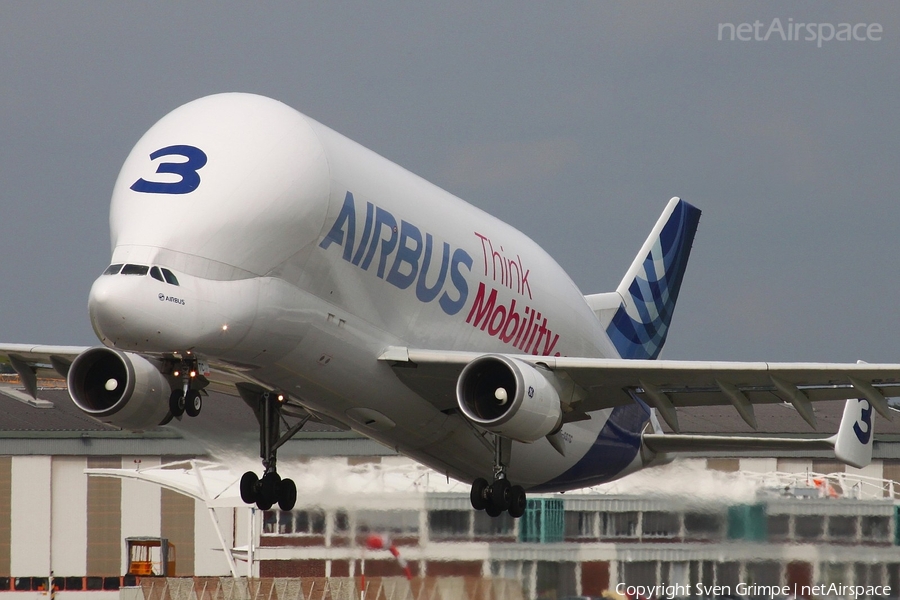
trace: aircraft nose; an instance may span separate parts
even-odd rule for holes
[[[93,283],[89,294],[88,307],[91,323],[95,333],[102,342],[113,341],[122,336],[125,316],[121,308],[121,294],[116,294],[118,281],[111,277],[102,276]]]

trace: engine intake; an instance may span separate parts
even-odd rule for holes
[[[532,442],[558,430],[561,424],[562,414],[558,389],[552,382],[552,375],[519,360],[502,354],[480,356],[468,364],[460,374],[457,384],[457,398],[460,409],[466,418],[485,429],[522,442]]]
[[[155,364],[139,355],[110,349],[105,347],[95,347],[87,350],[78,355],[70,367],[67,378],[69,394],[77,407],[90,416],[104,422],[129,430],[142,430],[162,424],[169,416],[168,398],[171,393],[170,385]]]

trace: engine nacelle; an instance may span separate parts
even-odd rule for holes
[[[532,442],[558,430],[561,424],[562,412],[558,390],[548,378],[553,375],[545,375],[538,369],[524,362],[504,355],[497,354],[479,357],[468,364],[460,374],[457,384],[457,401],[462,412],[469,420],[487,430],[518,441]]]
[[[101,421],[129,430],[140,430],[154,427],[166,421],[169,415],[169,399],[171,387],[156,365],[139,355],[110,349],[105,347],[94,347],[79,354],[70,367],[67,378],[68,389],[73,402],[85,413]]]

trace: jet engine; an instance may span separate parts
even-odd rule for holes
[[[78,355],[70,367],[67,378],[68,390],[73,401],[83,412],[101,421],[129,430],[142,430],[162,424],[170,417],[168,400],[172,390],[169,383],[154,363],[136,354],[118,351],[103,347],[96,347],[87,350]]]
[[[487,430],[521,442],[532,442],[558,430],[563,420],[559,394],[552,382],[552,375],[517,359],[498,354],[481,356],[468,364],[461,373],[457,382],[457,401],[462,412],[469,420]]]

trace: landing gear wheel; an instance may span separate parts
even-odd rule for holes
[[[288,511],[292,510],[296,502],[297,494],[296,484],[290,479],[283,479],[280,486],[278,502],[279,508],[284,511]]]
[[[509,493],[510,504],[509,505],[508,511],[511,517],[515,518],[519,518],[524,514],[527,504],[527,500],[525,491],[521,486],[515,485],[510,488]]]
[[[255,504],[261,510],[270,510],[276,503],[282,511],[291,511],[297,502],[297,487],[294,481],[280,478],[276,468],[278,448],[300,431],[312,416],[308,414],[292,425],[282,434],[280,430],[282,423],[288,424],[282,414],[282,407],[288,400],[286,395],[272,391],[255,392],[239,383],[238,388],[242,398],[253,410],[259,425],[260,449],[264,473],[260,480],[251,472],[245,473],[241,480],[241,499],[248,504]]]
[[[489,504],[485,509],[486,514],[491,517],[498,517],[503,511],[496,507],[491,504]]]
[[[240,483],[240,494],[243,501],[248,504],[252,504],[256,502],[258,494],[259,482],[259,478],[255,473],[248,471],[243,474]]]
[[[195,417],[199,415],[202,407],[202,398],[198,390],[189,390],[185,398],[185,411],[189,417]]]
[[[180,417],[184,414],[186,406],[185,398],[182,390],[179,389],[172,392],[169,399],[169,405],[171,414],[175,417]]]
[[[257,505],[260,510],[269,510],[278,500],[282,481],[279,475],[275,472],[269,472],[264,475],[260,483],[259,489],[259,493],[257,497]]]
[[[472,507],[476,510],[483,510],[487,508],[489,503],[486,493],[489,487],[488,482],[482,478],[476,478],[472,485],[470,493],[470,499]]]
[[[500,510],[501,512],[507,510],[510,506],[510,492],[511,486],[508,480],[504,479],[498,479],[491,484],[490,489],[490,500],[491,506]]]

